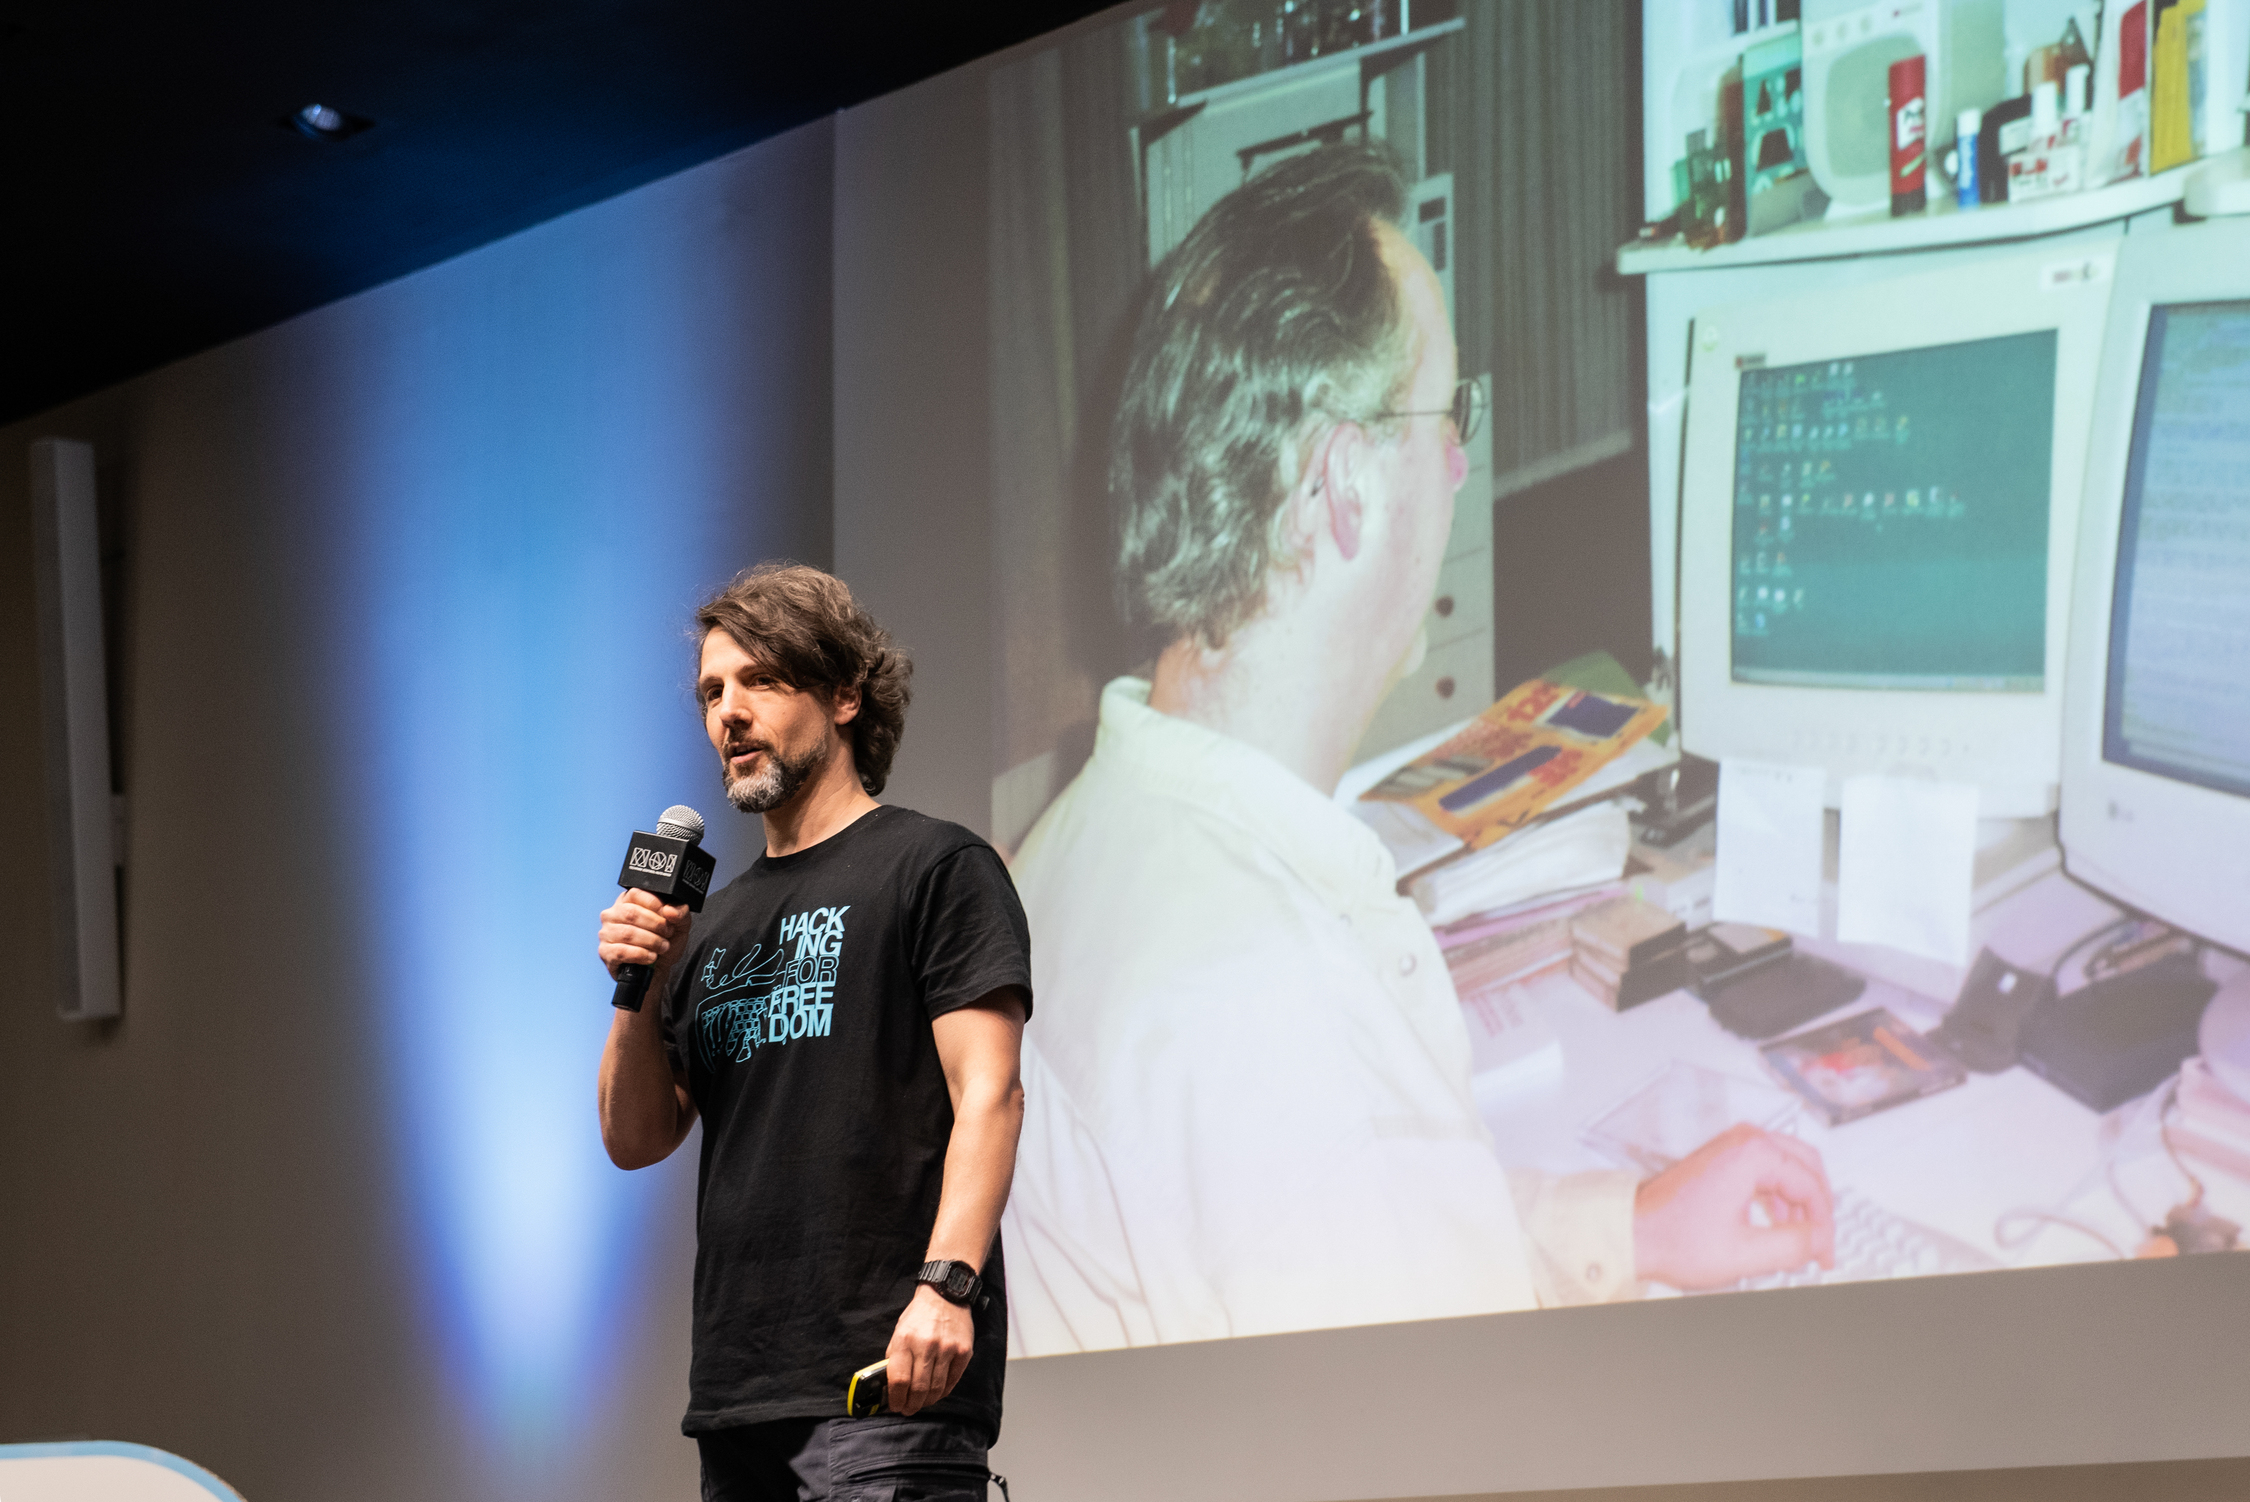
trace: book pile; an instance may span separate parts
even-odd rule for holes
[[[1567,965],[1575,949],[1571,924],[1577,915],[1618,895],[1621,888],[1611,884],[1559,899],[1545,899],[1435,930],[1456,990],[1465,1004],[1473,997]]]
[[[2178,1091],[2178,1113],[2165,1128],[2173,1148],[2202,1167],[2215,1169],[2250,1184],[2250,1102],[2232,1093],[2199,1056],[2182,1065]]]
[[[1687,985],[1691,978],[1687,962],[1687,926],[1669,911],[1629,895],[1616,897],[1585,910],[1571,919],[1573,949],[1570,965],[1573,978],[1590,994],[1614,1010],[1622,1011]]]

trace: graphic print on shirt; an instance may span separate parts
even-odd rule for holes
[[[759,1047],[830,1036],[835,985],[848,906],[819,908],[791,915],[781,922],[778,942],[770,951],[758,944],[729,970],[724,947],[713,950],[701,974],[703,997],[696,1023],[699,1051],[706,1066],[749,1061]]]

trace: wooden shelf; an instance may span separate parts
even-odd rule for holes
[[[1963,212],[1944,199],[1925,214],[1896,219],[1874,216],[1808,222],[1707,250],[1690,249],[1678,240],[1656,244],[1630,243],[1618,249],[1615,265],[1622,275],[1728,268],[1960,246],[2048,235],[2120,219],[2178,202],[2196,163],[2190,163],[2156,176],[2131,179],[2106,187],[2019,203],[1989,205]]]

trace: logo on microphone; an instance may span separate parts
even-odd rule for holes
[[[699,895],[706,895],[710,871],[692,862],[685,867],[681,874],[681,880]]]
[[[677,866],[678,860],[676,853],[636,845],[629,851],[628,868],[631,871],[664,877],[672,876]],[[695,882],[695,889],[700,893],[705,889],[701,882]]]

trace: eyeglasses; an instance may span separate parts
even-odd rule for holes
[[[1376,415],[1383,417],[1409,417],[1423,415],[1442,415],[1450,418],[1454,426],[1456,441],[1465,444],[1472,438],[1481,422],[1489,401],[1480,379],[1466,376],[1457,381],[1450,405],[1444,409],[1422,409],[1384,412]]]

